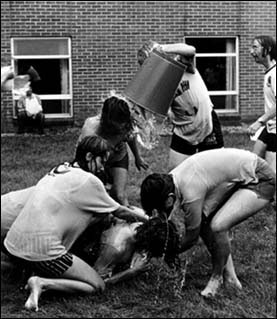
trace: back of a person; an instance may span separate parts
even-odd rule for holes
[[[90,178],[96,180],[96,186],[98,180],[95,176],[86,172],[81,169],[64,166],[58,174],[51,172],[39,181],[19,215],[12,225],[7,235],[5,242],[9,251],[14,254],[27,259],[32,258],[32,260],[45,260],[53,258],[65,252],[65,246],[68,250],[80,234],[86,227],[89,220],[93,218],[92,212],[84,210],[84,205],[80,205],[74,196],[78,196],[83,186]]]
[[[208,189],[214,187],[219,184],[225,182],[239,182],[246,183],[255,180],[255,170],[257,162],[257,156],[251,152],[246,150],[231,148],[220,148],[222,149],[217,149],[200,152],[188,158],[170,172],[177,181],[178,185],[182,185],[186,188],[185,184],[189,183],[193,184],[200,180],[204,187]]]
[[[175,125],[174,129],[174,133],[179,136],[184,138],[189,142],[195,145],[203,141],[205,137],[209,135],[212,131],[212,116],[211,114],[213,106],[205,84],[201,76],[196,69],[194,73],[184,72],[181,82],[179,86],[182,93],[176,97],[172,104],[169,114],[173,124]]]

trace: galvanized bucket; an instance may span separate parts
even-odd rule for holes
[[[148,58],[144,62],[141,67],[127,86],[123,93],[123,95],[134,103],[151,112],[164,116],[166,115],[174,97],[175,92],[182,77],[184,70],[183,65],[164,54],[155,50],[153,50]]]

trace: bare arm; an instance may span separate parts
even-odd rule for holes
[[[184,251],[190,248],[195,244],[197,243],[199,236],[200,232],[202,215],[203,201],[204,200],[200,199],[195,201],[188,204],[184,204],[183,207],[185,225],[181,239],[181,244],[183,252]]]
[[[265,113],[252,124],[248,129],[248,133],[251,135],[255,134],[258,129],[262,126],[266,124],[266,122],[275,117],[276,117],[276,103],[272,108]]]
[[[115,217],[126,220],[128,222],[139,222],[137,221],[144,222],[146,221],[150,218],[146,215],[144,215],[134,209],[126,207],[121,205],[117,210],[112,213]]]
[[[135,163],[138,170],[140,170],[142,168],[146,170],[148,168],[148,164],[142,159],[139,153],[136,136],[134,136],[128,140],[128,144],[133,154],[135,159]]]
[[[176,43],[172,44],[168,44],[160,45],[160,47],[164,52],[169,53],[173,53],[185,56],[194,56],[196,52],[195,46],[194,48],[193,46],[183,43]]]
[[[121,281],[129,279],[134,277],[139,274],[148,270],[152,267],[151,266],[149,263],[146,263],[138,267],[130,268],[127,269],[119,273],[118,273],[111,277],[104,280],[105,284],[107,285],[111,284],[115,284]]]

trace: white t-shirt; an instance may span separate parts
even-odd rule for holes
[[[272,107],[276,106],[276,63],[275,65],[265,72],[264,81],[264,94],[265,108],[265,112],[269,111]],[[274,118],[269,120],[267,123],[267,132],[272,133],[276,134],[276,115]]]
[[[181,211],[185,212],[183,217],[187,230],[198,228],[201,222],[201,217],[207,196],[215,189],[219,186],[224,184],[228,185],[239,182],[244,185],[257,181],[255,170],[257,163],[257,155],[249,151],[240,149],[226,148],[211,150],[198,153],[188,158],[170,172],[172,174],[176,188],[177,201],[172,212],[172,216],[179,215]]]
[[[213,107],[207,88],[201,76],[196,69],[194,74],[186,72],[184,72],[182,79],[177,90],[177,91],[183,92],[175,98],[169,111],[169,115],[174,125],[174,133],[187,141],[193,145],[199,144],[211,133],[213,128],[212,121],[212,116],[211,114]]]
[[[35,115],[42,111],[42,107],[40,103],[39,102],[38,98],[33,94],[31,97],[26,97],[25,101],[25,105],[26,111],[30,113],[31,115]]]
[[[29,197],[33,191],[35,187],[34,186],[25,189],[14,191],[1,195],[1,239],[3,240],[11,226],[23,208]]]
[[[43,177],[37,184],[22,210],[12,225],[6,236],[4,243],[8,251],[12,254],[27,260],[36,261],[48,260],[56,258],[64,254],[68,251],[79,236],[86,228],[90,223],[95,223],[103,218],[108,214],[118,209],[121,206],[111,198],[106,191],[102,182],[94,175],[79,168],[72,167],[67,164],[63,164]]]

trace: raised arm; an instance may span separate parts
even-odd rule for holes
[[[195,47],[184,43],[176,43],[172,44],[166,44],[160,45],[161,50],[162,50],[167,53],[171,53],[178,54],[184,56],[194,56],[196,52],[196,51]]]
[[[126,220],[128,222],[144,222],[148,220],[149,218],[146,214],[144,215],[134,209],[126,207],[121,205],[118,209],[111,213],[115,216],[115,217]]]

